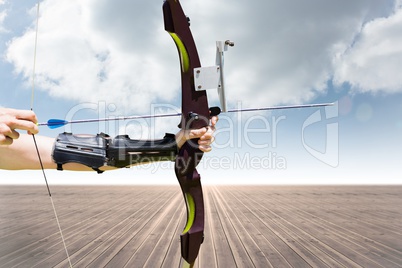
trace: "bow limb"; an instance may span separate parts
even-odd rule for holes
[[[201,66],[196,46],[189,27],[189,20],[185,15],[178,0],[166,0],[163,5],[165,29],[172,37],[176,45],[180,58],[182,90],[182,111],[181,122],[179,127],[183,129],[190,129],[201,128],[207,126],[209,122],[209,111],[206,91],[196,91],[194,84],[194,76],[193,69]],[[181,235],[181,254],[187,266],[192,267],[198,255],[199,250],[204,238],[204,206],[202,188],[200,178],[200,174],[197,172],[196,167],[204,154],[198,148],[198,140],[194,139],[186,142],[181,148],[176,159],[175,168],[175,172],[183,193],[187,209],[187,223]]]

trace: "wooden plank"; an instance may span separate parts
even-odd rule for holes
[[[169,198],[163,198],[163,195],[148,201],[155,205],[145,211],[147,213],[138,220],[135,225],[131,226],[129,230],[123,233],[116,234],[114,238],[114,242],[105,250],[92,262],[87,267],[123,267],[126,262],[131,258],[131,254],[136,251],[154,225],[153,221],[157,218],[159,214],[164,214],[164,207],[173,197],[170,192]]]
[[[208,191],[206,206],[209,212],[207,220],[210,224],[209,227],[211,231],[211,237],[214,242],[213,252],[212,253],[216,262],[216,267],[236,267],[236,262],[235,264],[232,248],[233,248],[230,244],[227,232],[227,230],[222,226],[226,225],[223,223],[225,214],[222,215],[217,208],[216,203],[213,196],[211,199]]]
[[[147,212],[160,204],[156,202],[151,202],[152,198],[156,198],[156,195],[148,194],[144,191],[142,194],[125,199],[130,202],[120,202],[120,206],[107,211],[105,217],[100,219],[87,227],[91,230],[90,236],[86,230],[83,233],[85,239],[82,238],[77,241],[77,250],[70,250],[72,262],[80,266],[87,265],[95,259],[93,258],[89,258],[88,255],[97,256],[103,255],[104,260],[106,258],[104,252],[118,241],[118,237],[122,236],[144,219],[148,216]],[[100,230],[98,226],[103,226],[104,226]],[[160,200],[167,201],[162,199]]]
[[[246,209],[244,214],[248,220],[252,222],[256,229],[260,230],[261,234],[266,240],[265,244],[261,244],[265,241],[263,240],[258,243],[264,249],[266,249],[265,253],[274,267],[305,267],[306,263],[300,255],[290,247],[280,234],[268,224],[267,225],[265,221],[261,214],[255,212],[259,212],[256,208],[253,203],[246,202],[247,200],[241,196],[237,195],[232,195],[230,199],[232,203],[236,202],[240,202]],[[249,190],[243,196],[249,196]],[[254,193],[252,196],[254,197]]]
[[[299,232],[291,232],[292,223],[285,221],[276,214],[271,211],[270,206],[272,205],[267,205],[265,201],[259,199],[254,193],[252,196],[243,198],[245,203],[249,206],[254,208],[259,217],[267,226],[271,226],[272,229],[275,230],[275,234],[288,244],[289,247],[293,250],[305,261],[303,265],[307,264],[313,267],[335,267],[339,266],[339,263],[330,258],[325,255],[320,255],[320,257],[317,256],[317,252],[313,253],[317,249],[311,247],[313,239],[312,237],[305,237],[301,238]],[[290,228],[286,226],[290,224]],[[257,192],[254,189],[253,192]],[[253,204],[249,204],[250,201]]]
[[[226,197],[221,197],[220,199],[222,203],[225,206],[228,217],[231,221],[231,223],[243,245],[247,255],[243,256],[243,258],[249,258],[253,262],[253,266],[258,267],[274,267],[265,253],[262,247],[266,244],[259,243],[249,231],[249,226],[250,222],[249,219],[243,217],[239,212],[243,207],[237,203],[225,198]],[[227,188],[220,187],[215,189],[214,194],[220,196]],[[241,263],[238,260],[237,263]]]
[[[179,204],[176,203],[176,208],[173,215],[168,219],[168,224],[164,221],[160,221],[161,228],[163,224],[165,227],[163,231],[160,235],[156,230],[155,235],[160,237],[158,241],[157,241],[155,245],[151,243],[147,240],[146,242],[152,250],[143,266],[144,267],[161,267],[165,264],[166,257],[168,254],[168,249],[173,246],[175,248],[179,247],[179,243],[173,243],[173,241],[177,241],[178,239],[175,231],[178,227],[181,219],[184,215],[185,210],[182,206],[181,208],[182,202],[181,198]],[[137,262],[133,261],[133,265],[137,265]],[[143,255],[140,251],[138,255]]]
[[[213,225],[212,220],[213,214],[210,203],[211,203],[211,192],[208,187],[204,187],[203,191],[204,195],[205,220],[204,233],[204,240],[199,253],[199,262],[196,262],[195,266],[200,267],[208,267],[213,268],[218,267],[217,260],[215,245],[215,241]]]
[[[95,212],[96,217],[91,217],[89,221],[85,220],[87,225],[84,229],[79,228],[75,230],[75,237],[80,239],[71,245],[67,243],[73,263],[75,263],[76,252],[79,251],[80,255],[86,251],[79,250],[89,243],[86,242],[96,240],[97,242],[91,244],[90,251],[94,250],[93,248],[104,250],[103,247],[112,241],[114,241],[113,237],[115,236],[119,227],[121,227],[126,231],[126,226],[130,228],[133,226],[132,219],[139,221],[138,217],[134,217],[133,215],[138,215],[136,210],[131,209],[136,206],[142,207],[144,204],[140,202],[133,205],[132,198],[123,198],[123,201],[118,198],[113,198],[112,204],[108,204],[102,207],[100,206],[95,209],[96,213]],[[105,236],[98,237],[100,231],[96,229],[100,227],[104,230],[111,228],[114,228],[110,233],[110,238],[105,240],[109,242],[107,243],[99,243],[100,239],[105,239]],[[58,262],[56,261],[59,256],[55,255],[44,260],[37,266],[40,267],[46,267]],[[127,225],[122,225],[123,219],[128,219],[132,223]],[[139,200],[147,200],[142,193]],[[62,267],[66,265],[66,260],[64,263],[60,263]],[[91,261],[91,258],[86,258],[86,261]],[[110,196],[106,195],[107,199],[110,199]],[[150,192],[149,196],[153,196]],[[97,212],[101,210],[101,214]],[[107,227],[103,227],[104,223]],[[110,232],[106,232],[107,235]]]
[[[172,226],[176,224],[174,216],[178,214],[179,203],[181,205],[181,195],[176,195],[173,200],[171,200],[164,205],[162,213],[158,213],[156,218],[152,222],[152,224],[148,226],[150,231],[146,233],[141,245],[135,250],[128,250],[131,256],[129,260],[125,263],[124,267],[135,267],[133,266],[143,267],[144,265],[150,257],[151,253],[155,250],[162,237],[167,235],[170,232],[166,230],[172,222]],[[166,247],[163,248],[159,247],[158,254],[154,254],[152,262],[162,263],[166,252]],[[116,264],[116,266],[111,262],[107,265],[111,267],[121,267]],[[166,237],[165,240],[170,240],[170,237]],[[115,259],[119,258],[117,255]]]
[[[236,267],[255,267],[255,265],[247,250],[244,243],[241,238],[230,215],[227,210],[228,210],[228,205],[226,201],[222,197],[215,187],[211,187],[213,195],[214,205],[215,205],[220,216],[222,225],[225,231],[226,236],[232,252]]]
[[[342,244],[337,246],[338,248],[351,249],[345,254],[350,257],[350,259],[355,261],[360,264],[364,264],[372,267],[384,265],[390,265],[389,260],[390,255],[380,261],[378,257],[374,258],[372,252],[367,250],[371,246],[367,237],[364,237],[364,229],[362,229],[358,232],[352,231],[344,226],[343,223],[351,221],[347,216],[343,215],[343,217],[331,210],[327,211],[324,213],[316,213],[321,211],[323,211],[322,206],[322,202],[319,202],[321,206],[315,205],[317,202],[312,202],[310,203],[306,203],[306,209],[297,212],[296,215],[303,217],[308,221],[308,226],[304,227],[305,231],[310,228],[311,232],[318,232],[320,229],[322,233],[325,233],[325,239],[331,238],[335,244]],[[302,207],[304,201],[300,200],[298,207]],[[355,224],[361,226],[359,222],[355,220]],[[299,224],[300,228],[304,226],[303,224]],[[339,218],[344,219],[339,222]],[[354,207],[350,207],[352,211]],[[385,249],[388,247],[382,247]],[[291,214],[286,212],[284,213]],[[380,227],[384,228],[385,226]]]
[[[402,186],[204,186],[206,217],[205,240],[195,267],[395,267],[402,267]],[[185,208],[179,186],[61,186],[52,188],[53,197],[74,267],[178,267],[180,258],[179,237],[185,222]],[[67,261],[46,190],[38,186],[1,186],[0,191],[0,267],[67,267]]]
[[[332,221],[322,221],[320,216],[323,215],[331,214],[331,211],[326,211],[326,208],[322,206],[321,202],[317,202],[317,200],[311,200],[311,202],[304,202],[305,198],[297,198],[297,203],[292,204],[287,200],[282,198],[282,200],[276,197],[276,200],[280,202],[277,213],[281,217],[285,218],[289,221],[293,221],[298,226],[309,232],[322,242],[326,242],[329,246],[334,247],[331,253],[343,256],[348,256],[349,260],[369,267],[377,267],[383,265],[387,268],[387,265],[392,267],[399,262],[396,262],[390,265],[388,258],[384,258],[379,262],[378,257],[371,254],[365,254],[365,246],[363,242],[357,247],[356,243],[351,243],[347,240],[348,236],[345,234],[351,232],[340,224],[333,223]],[[338,231],[333,231],[331,228],[335,226],[339,227]],[[312,210],[316,215],[309,214]],[[304,192],[301,196],[307,196]],[[353,263],[348,263],[348,265],[353,265]]]

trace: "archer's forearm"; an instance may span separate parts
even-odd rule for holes
[[[39,161],[37,152],[31,135],[21,134],[19,138],[14,140],[11,145],[0,145],[0,169],[13,170],[21,170],[25,169],[34,170],[41,168]],[[54,138],[45,137],[45,136],[36,135],[35,137],[38,147],[44,168],[47,169],[56,169],[56,165],[52,158],[52,151],[54,142]],[[66,170],[86,171],[91,169],[83,165],[72,163],[66,165]]]
[[[14,139],[12,145],[0,145],[0,169],[11,170],[39,170],[41,167],[33,139],[32,135],[23,134],[22,133],[18,139]],[[52,156],[55,139],[39,135],[35,135],[35,137],[41,158],[44,169],[57,169],[57,165],[54,161]],[[63,164],[63,170],[80,171],[93,171],[93,169],[83,164],[71,162]],[[117,169],[117,167],[109,166],[101,166],[100,170],[112,170]]]

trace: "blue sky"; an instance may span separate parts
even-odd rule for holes
[[[236,45],[227,52],[225,60],[228,106],[232,108],[327,102],[337,102],[336,106],[328,108],[283,111],[221,116],[214,150],[205,156],[200,168],[205,183],[340,184],[361,184],[400,183],[402,115],[402,77],[399,73],[402,66],[402,1],[347,1],[297,0],[275,1],[256,0],[235,2],[224,0],[218,2],[210,0],[205,1],[183,0],[182,5],[191,20],[191,25],[203,66],[214,65],[216,40],[232,39]],[[89,118],[176,111],[180,110],[180,82],[177,52],[168,34],[164,33],[161,7],[162,1],[147,3],[128,1],[42,1],[40,10],[34,107],[40,122],[52,118]],[[0,106],[26,109],[30,109],[34,41],[35,1],[18,1],[0,0],[0,99]],[[170,162],[133,168],[102,174],[49,171],[50,183],[176,183]],[[102,131],[110,134],[127,133],[136,138],[161,137],[164,132],[176,132],[177,118],[151,121],[132,121],[113,124],[90,124],[55,130],[41,129],[41,134],[53,137],[63,131],[95,134]],[[37,171],[0,172],[0,183],[42,183],[43,179]],[[213,91],[209,95],[211,106],[217,103],[217,95]]]

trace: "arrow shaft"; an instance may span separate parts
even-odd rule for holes
[[[109,118],[89,119],[83,119],[79,120],[65,121],[62,125],[69,124],[88,123],[96,122],[115,121],[123,120],[138,119],[157,118],[166,117],[170,117],[179,116],[182,114],[180,113],[174,113],[170,114],[163,114],[151,115],[133,116],[119,117],[113,118]],[[38,126],[47,126],[52,124],[48,122],[41,122],[43,123],[38,123]]]
[[[171,113],[169,114],[144,115],[134,116],[119,117],[111,118],[87,119],[76,120],[68,121],[60,120],[60,123],[56,122],[56,123],[48,121],[49,122],[38,123],[38,126],[51,126],[51,125],[55,126],[60,125],[84,123],[100,122],[113,121],[126,120],[147,119],[152,118],[173,117],[180,116],[182,113]],[[321,103],[317,104],[293,105],[275,106],[268,107],[254,108],[238,109],[228,110],[227,113],[246,112],[258,111],[277,110],[288,109],[307,108],[322,107],[329,106],[333,106],[335,103]]]
[[[289,109],[304,108],[323,107],[328,106],[332,106],[335,104],[333,103],[322,103],[318,104],[312,104],[298,105],[294,105],[276,106],[268,107],[254,108],[238,109],[228,110],[227,113],[243,112],[258,111],[274,110]]]

